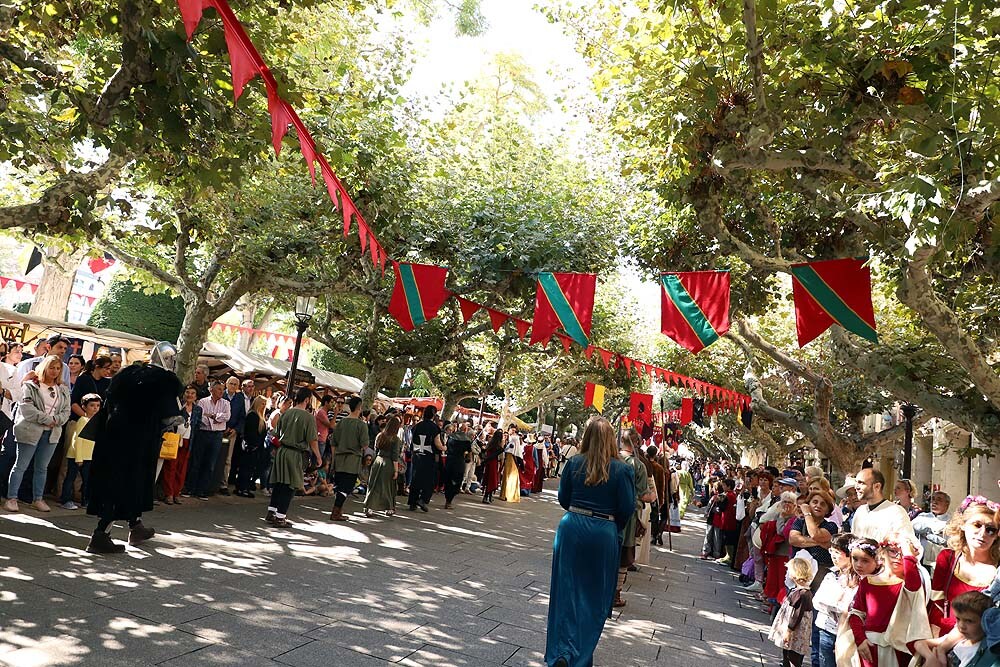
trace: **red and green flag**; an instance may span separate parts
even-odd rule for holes
[[[797,264],[791,266],[797,333],[799,346],[803,347],[823,333],[833,324],[837,324],[871,342],[878,343],[878,339],[871,295],[871,275],[866,258],[848,258]]]
[[[696,271],[698,272],[666,273],[661,276],[661,331],[683,347],[695,354],[716,341],[729,330],[730,276],[729,271]]]
[[[396,280],[387,311],[397,320],[404,331],[409,331],[436,317],[441,307],[451,294],[445,286],[448,272],[448,268],[425,264],[393,263]]]
[[[561,326],[569,337],[586,349],[589,343],[596,286],[596,274],[541,272],[538,276],[535,311],[530,344],[551,339],[556,330]]]

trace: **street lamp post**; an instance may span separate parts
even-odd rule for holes
[[[286,383],[287,395],[292,396],[298,364],[302,338],[313,316],[315,308],[316,297],[312,296],[297,296],[295,308],[296,329],[297,333],[290,370]]]
[[[901,410],[905,421],[904,449],[903,470],[903,479],[911,479],[911,474],[913,451],[913,419],[918,411],[918,407],[912,404],[906,403],[901,406]]]

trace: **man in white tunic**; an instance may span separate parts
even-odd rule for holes
[[[913,530],[907,511],[901,506],[885,499],[883,495],[885,480],[881,472],[867,467],[857,475],[855,487],[862,504],[856,511],[851,521],[851,532],[858,537],[871,538],[881,543],[888,538],[898,534],[913,535]]]

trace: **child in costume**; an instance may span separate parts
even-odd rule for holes
[[[931,637],[922,583],[916,558],[919,553],[919,547],[912,538],[895,536],[877,546],[872,540],[858,540],[851,545],[852,562],[861,580],[848,616],[846,629],[837,638],[837,664],[865,667],[904,667],[910,662],[914,642]]]
[[[795,586],[784,600],[772,624],[768,637],[778,647],[782,649],[782,667],[801,667],[805,656],[810,650],[813,606],[810,585],[815,575],[809,562],[803,559],[792,559],[787,565],[788,575]]]

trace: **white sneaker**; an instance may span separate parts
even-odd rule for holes
[[[32,505],[33,508],[41,512],[49,512],[52,510],[42,498],[33,502]]]
[[[68,501],[60,505],[64,510],[76,510],[80,508],[74,501]]]
[[[755,581],[754,583],[744,588],[745,591],[753,593],[760,592],[764,589],[760,582]]]
[[[19,511],[17,498],[10,498],[5,501],[3,507],[6,511],[15,512]]]

